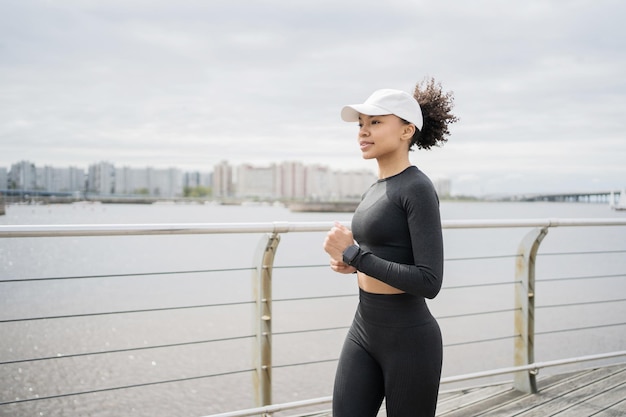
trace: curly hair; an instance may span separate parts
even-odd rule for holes
[[[449,125],[458,121],[459,119],[451,113],[454,103],[454,97],[453,92],[442,92],[441,83],[436,83],[434,78],[425,79],[421,82],[416,84],[413,95],[418,102],[421,108],[423,119],[423,126],[421,130],[417,130],[410,141],[409,151],[415,146],[419,149],[429,149],[434,146],[442,146],[447,140],[450,133],[448,127]]]

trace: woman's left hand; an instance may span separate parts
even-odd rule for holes
[[[333,271],[340,273],[347,274],[351,274],[357,271],[356,268],[347,264],[342,261],[338,261],[334,259],[331,258],[330,262],[330,266]]]

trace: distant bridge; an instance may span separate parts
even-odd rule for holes
[[[612,192],[615,199],[618,199],[621,193],[620,191],[595,191],[593,192],[575,192],[561,193],[539,194],[527,194],[514,196],[506,198],[505,200],[514,201],[526,201],[530,202],[535,201],[560,202],[575,202],[598,203],[604,203],[609,204]]]

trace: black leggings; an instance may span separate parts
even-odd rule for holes
[[[360,301],[355,317],[344,344],[336,373],[333,397],[333,417],[375,417],[385,397],[388,417],[418,417],[435,416],[442,362],[442,341],[439,326],[431,314],[423,298],[405,294],[385,295],[368,293],[360,289]]]

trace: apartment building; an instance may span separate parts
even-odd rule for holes
[[[248,164],[240,165],[237,171],[236,190],[236,196],[243,199],[248,198],[280,199],[293,200],[316,200],[320,201],[354,199],[360,198],[362,192],[370,186],[376,179],[374,173],[369,171],[335,171],[324,165],[310,165],[306,166],[298,162],[285,162],[261,167]]]

